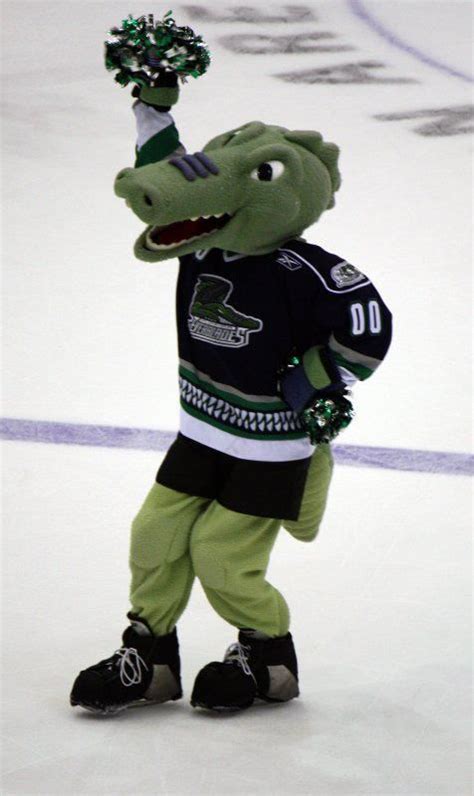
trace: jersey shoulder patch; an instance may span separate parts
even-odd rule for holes
[[[370,284],[369,278],[350,263],[338,256],[328,252],[318,246],[305,242],[295,241],[280,248],[277,253],[276,261],[291,272],[303,268],[308,272],[312,272],[327,292],[339,294],[353,291]]]
[[[350,287],[366,279],[365,275],[359,271],[356,267],[344,260],[331,267],[330,276],[332,280],[338,288],[343,288]]]

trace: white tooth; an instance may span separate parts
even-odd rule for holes
[[[164,250],[169,248],[173,248],[175,246],[179,243],[169,244],[158,244],[153,241],[149,232],[146,237],[146,247],[150,249],[155,251]]]
[[[160,246],[154,242],[151,238],[151,236],[149,232],[146,236],[146,247],[152,250],[159,250]]]
[[[146,237],[146,247],[152,250],[162,250],[174,248],[183,243],[187,243],[212,234],[213,230],[196,235],[190,238],[170,244],[156,244],[152,239],[149,231]],[[189,219],[193,221],[199,220],[199,218],[208,219],[213,217],[215,218],[219,218],[226,215],[226,212],[218,214],[202,216]],[[127,205],[131,206],[129,200],[126,200]]]
[[[146,236],[146,248],[157,251],[161,250],[172,249],[182,244],[191,242],[202,238],[211,235],[213,231],[207,232],[185,239],[181,241],[177,241],[171,244],[157,244],[151,239],[150,232]]]

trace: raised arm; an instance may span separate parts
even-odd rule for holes
[[[179,87],[176,72],[162,71],[156,79],[153,86],[135,87],[131,95],[137,98],[132,107],[135,115],[137,127],[136,158],[134,166],[138,167],[154,163],[177,154],[184,154],[185,150],[179,139],[179,134],[170,111],[173,105],[177,103],[179,96]]]

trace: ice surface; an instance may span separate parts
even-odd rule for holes
[[[181,703],[127,713],[102,722],[67,707],[68,692],[76,671],[111,653],[119,644],[127,602],[128,525],[154,476],[161,455],[144,452],[6,442],[4,457],[4,694],[3,793],[8,794],[266,794],[469,796],[469,771],[469,483],[467,478],[338,467],[321,536],[312,547],[280,535],[269,574],[289,599],[301,670],[302,698],[283,708],[263,706],[237,716],[219,718],[191,711],[187,701],[196,671],[211,658],[219,658],[235,634],[210,610],[198,585],[180,626],[186,697]],[[390,356],[374,378],[356,389],[358,417],[340,443],[466,452],[469,385],[470,136],[422,136],[415,129],[434,117],[381,121],[375,116],[468,105],[470,84],[395,47],[354,14],[354,2],[308,3],[317,19],[297,23],[201,22],[175,6],[176,18],[194,25],[209,41],[214,60],[208,76],[185,86],[176,118],[184,142],[193,152],[217,132],[255,118],[300,129],[319,129],[342,147],[343,186],[334,209],[309,231],[308,238],[344,256],[371,276],[395,314],[395,336]],[[100,60],[104,32],[128,13],[148,10],[122,2],[36,2],[3,2],[4,150],[4,416],[173,430],[177,426],[176,351],[174,332],[174,262],[152,266],[134,262],[131,247],[141,225],[110,190],[115,174],[132,160],[134,125],[127,92],[115,87]],[[469,71],[469,4],[461,2],[409,2],[358,3],[398,38],[455,71]],[[305,54],[241,55],[226,49],[221,37],[242,34],[281,36],[312,31],[336,33],[334,43],[354,50]],[[412,79],[412,83],[310,84],[284,82],[273,75],[360,61],[383,63],[379,77]],[[283,8],[263,3],[252,4],[266,14]],[[210,0],[208,10],[228,8]]]
[[[199,586],[195,586],[191,603],[179,625],[184,669],[185,700],[167,706],[130,711],[114,719],[101,720],[68,708],[67,695],[76,672],[117,648],[126,609],[128,524],[153,477],[157,461],[153,453],[6,443],[5,513],[12,518],[4,549],[9,607],[4,623],[5,705],[4,793],[271,794],[468,794],[469,669],[466,653],[468,638],[469,561],[466,552],[467,528],[458,511],[468,500],[469,479],[340,468],[336,471],[329,509],[317,543],[303,546],[282,533],[274,553],[269,578],[282,586],[292,608],[294,636],[300,658],[301,698],[288,706],[262,706],[239,716],[217,718],[191,710],[188,702],[195,673],[210,659],[219,659],[235,634],[211,611]]]

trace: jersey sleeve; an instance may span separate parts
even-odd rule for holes
[[[338,367],[344,382],[349,386],[357,380],[364,380],[370,377],[382,362],[390,346],[392,334],[392,315],[371,281],[367,280],[364,284],[352,291],[338,293],[320,294],[318,315],[328,335],[327,347]]]
[[[137,100],[132,107],[136,119],[137,131],[135,168],[162,160],[176,154],[184,154],[185,150],[180,142],[178,131],[171,113],[158,110],[150,104]]]
[[[304,243],[285,251],[283,263],[295,272],[289,277],[293,287],[293,308],[299,306],[304,314],[304,349],[299,352],[302,357],[305,375],[315,390],[327,389],[341,381],[347,386],[370,377],[382,362],[390,346],[392,334],[392,315],[379,293],[369,278],[352,265],[337,255],[326,252],[319,247]]]

